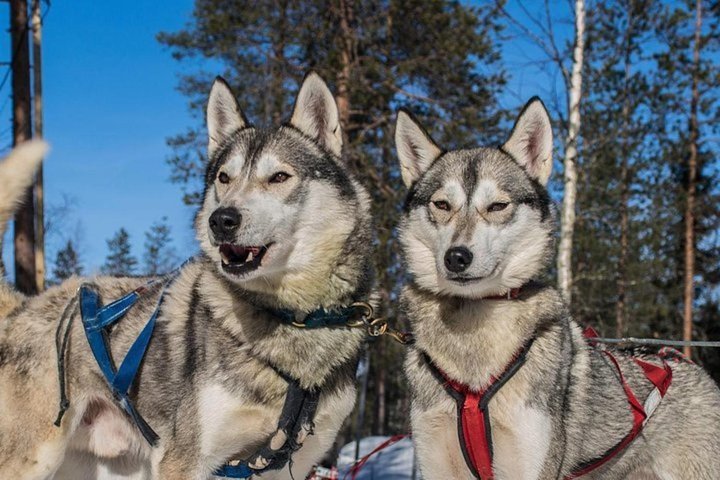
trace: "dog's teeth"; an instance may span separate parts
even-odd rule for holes
[[[249,253],[246,261],[249,262],[253,261],[254,257],[253,253],[251,250]]]

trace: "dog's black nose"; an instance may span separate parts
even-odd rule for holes
[[[232,207],[219,208],[210,216],[209,223],[210,228],[217,240],[232,240],[231,236],[235,234],[241,223],[242,217],[236,208]]]
[[[445,265],[448,270],[455,273],[459,273],[465,271],[470,265],[473,259],[473,255],[471,251],[465,247],[462,246],[458,247],[454,247],[447,250],[444,259]]]

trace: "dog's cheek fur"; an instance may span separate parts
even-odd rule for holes
[[[507,236],[515,241],[507,242],[508,248],[501,273],[502,285],[507,288],[514,288],[519,287],[539,274],[545,269],[551,257],[554,243],[552,219],[542,220],[541,212],[524,205],[520,205],[512,224],[507,230]]]
[[[436,256],[437,245],[436,230],[424,217],[424,207],[414,209],[402,222],[400,229],[400,241],[403,247],[404,257],[408,269],[416,283],[421,287],[432,292],[439,293],[439,277]]]

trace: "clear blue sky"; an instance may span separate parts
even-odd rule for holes
[[[46,164],[47,205],[61,205],[65,195],[74,199],[72,213],[63,228],[49,239],[49,263],[63,236],[80,237],[81,254],[87,273],[94,273],[103,262],[106,251],[106,242],[120,226],[130,231],[136,257],[141,257],[144,233],[154,221],[166,215],[173,229],[176,247],[182,257],[192,254],[196,249],[191,224],[194,212],[182,204],[180,187],[169,182],[169,168],[165,161],[170,152],[164,140],[193,124],[185,98],[176,91],[178,73],[182,67],[154,40],[157,32],[178,30],[190,20],[193,4],[191,0],[162,0],[130,2],[111,2],[92,0],[54,0],[45,21],[43,40],[45,119],[45,135],[53,148]],[[510,41],[505,46],[506,67],[514,73],[502,102],[507,107],[517,107],[534,94],[546,95],[545,82],[525,64],[537,53],[525,42]],[[0,151],[5,152],[11,143],[9,81],[0,93]],[[7,61],[10,56],[9,34],[5,33],[0,36],[0,60]],[[0,6],[0,22],[9,25],[9,4],[2,2]],[[5,260],[11,266],[10,236],[5,241]],[[1,67],[0,74],[4,75],[6,67]]]

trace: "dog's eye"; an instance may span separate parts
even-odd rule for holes
[[[437,209],[445,211],[450,211],[451,208],[449,203],[446,201],[440,200],[438,201],[434,201],[433,204]]]
[[[487,210],[489,212],[496,212],[501,211],[507,208],[509,204],[510,203],[502,202],[495,202],[490,205]]]
[[[291,176],[290,174],[283,172],[278,172],[273,175],[269,178],[269,183],[283,183],[288,180]]]
[[[223,184],[227,184],[230,182],[230,178],[227,173],[223,172],[220,172],[217,178],[218,178],[218,181]]]

